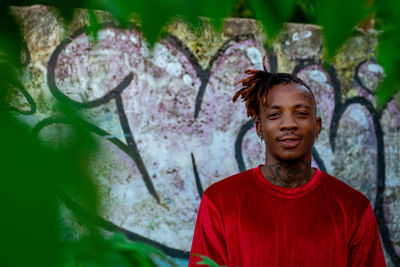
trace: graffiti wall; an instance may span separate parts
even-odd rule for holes
[[[99,151],[87,159],[87,163],[98,184],[101,194],[101,211],[95,215],[67,197],[63,199],[67,208],[91,218],[107,231],[123,231],[131,240],[145,240],[160,247],[170,256],[184,259],[188,257],[197,211],[203,191],[212,183],[243,170],[254,167],[263,162],[264,152],[256,134],[253,121],[246,117],[244,104],[230,101],[238,88],[236,82],[242,78],[246,69],[262,69],[262,57],[267,54],[267,67],[272,71],[295,73],[311,86],[316,97],[318,110],[323,122],[323,130],[313,150],[313,165],[339,178],[364,193],[372,201],[389,265],[400,266],[400,117],[399,102],[395,99],[378,109],[374,92],[384,76],[383,69],[375,60],[376,31],[359,32],[343,47],[341,52],[330,65],[323,61],[323,43],[319,27],[311,25],[287,24],[279,41],[267,44],[260,26],[253,20],[227,19],[220,34],[205,24],[204,31],[195,33],[183,22],[171,23],[167,34],[151,48],[136,27],[119,27],[108,14],[100,12],[102,27],[95,42],[86,34],[87,13],[78,9],[71,23],[66,27],[52,8],[40,6],[13,8],[13,13],[21,20],[26,46],[25,88],[15,88],[20,95],[14,99],[15,111],[32,126],[33,131],[46,142],[61,143],[71,132],[70,121],[57,113],[56,104],[69,104],[84,113],[82,123],[100,144]]]

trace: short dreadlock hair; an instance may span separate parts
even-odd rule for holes
[[[258,118],[259,114],[260,108],[259,104],[266,105],[269,89],[276,85],[294,83],[301,85],[308,89],[312,95],[315,101],[314,95],[308,85],[303,81],[299,78],[291,74],[287,73],[274,73],[268,72],[265,66],[265,56],[263,62],[263,70],[246,70],[245,73],[250,75],[252,75],[239,81],[237,84],[242,84],[242,88],[236,92],[232,100],[235,102],[239,96],[241,97],[243,102],[245,102],[247,111],[247,116],[255,118]]]

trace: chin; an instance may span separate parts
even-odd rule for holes
[[[300,155],[292,153],[282,153],[284,154],[277,155],[277,159],[278,157],[279,161],[282,161],[295,162],[304,161],[304,155]]]
[[[286,162],[291,163],[291,162],[295,163],[293,162],[299,162],[304,160],[302,158],[294,157],[281,157],[280,160],[282,162]]]

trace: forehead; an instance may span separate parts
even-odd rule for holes
[[[274,106],[287,107],[285,106],[307,105],[314,109],[315,105],[314,97],[311,92],[305,87],[296,83],[291,83],[287,84],[282,84],[276,85],[270,88],[268,94],[267,99],[267,103],[266,108]]]

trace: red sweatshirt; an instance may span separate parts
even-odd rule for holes
[[[311,267],[386,266],[376,221],[370,202],[365,196],[341,181],[317,169],[314,176],[303,186],[292,188],[276,186],[263,177],[259,166],[215,183],[204,192],[198,214],[189,262],[189,266],[195,266],[200,259],[192,253],[208,256],[220,265],[237,266],[297,267],[302,266]]]

